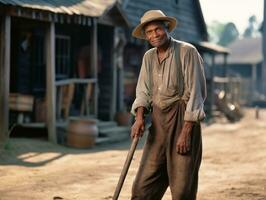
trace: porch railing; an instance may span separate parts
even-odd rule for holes
[[[62,121],[66,119],[70,116],[71,109],[74,105],[75,100],[76,111],[75,116],[81,116],[79,117],[85,116],[96,117],[97,113],[97,106],[96,87],[97,79],[92,78],[86,79],[73,78],[71,79],[67,79],[56,81],[55,86],[56,84],[56,117],[57,121]]]

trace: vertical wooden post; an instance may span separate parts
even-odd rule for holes
[[[93,71],[93,75],[96,80],[95,86],[94,89],[94,108],[96,118],[98,115],[98,42],[97,19],[95,18],[93,18],[92,23],[91,40],[91,49],[92,55],[91,64]]]
[[[118,37],[117,32],[117,30],[113,29],[113,49],[115,50],[111,52],[111,56],[112,63],[111,61],[112,79],[112,84],[111,103],[111,107],[110,112],[109,119],[113,120],[113,119],[115,115],[116,110],[117,96],[117,63],[118,49],[116,49],[115,45],[117,37]]]
[[[223,54],[224,61],[223,68],[224,68],[223,72],[223,76],[226,77],[227,77],[227,54]]]
[[[0,25],[1,29],[0,36],[1,36],[0,41],[0,96],[1,94],[0,103],[0,148],[3,146],[8,136],[9,114],[9,106],[8,102],[9,98],[9,94],[10,74],[10,52],[11,30],[11,18],[10,16],[6,16],[1,19]]]
[[[56,108],[55,110],[56,104],[56,96],[55,75],[55,26],[54,22],[50,22],[50,23],[47,29],[46,36],[46,61],[47,75],[46,86],[47,110],[48,122],[47,120],[48,130],[48,135],[49,141],[54,142],[52,143],[57,143],[56,126]]]
[[[266,95],[266,0],[264,0],[264,12],[263,29],[263,57],[264,59],[263,58],[262,73],[262,89],[264,94]]]
[[[252,64],[252,72],[251,77],[252,75],[252,80],[251,84],[252,82],[252,88],[251,86],[252,90],[251,94],[252,96],[251,101],[253,102],[251,102],[252,104],[255,99],[256,92],[257,90],[256,91],[257,86],[256,88],[257,78],[257,66],[256,64]]]
[[[212,54],[212,63],[210,69],[210,78],[211,76],[210,85],[210,92],[209,96],[210,100],[210,111],[209,113],[211,118],[213,114],[214,96],[214,75],[215,59],[215,54]]]
[[[111,107],[110,112],[109,119],[113,120],[114,117],[116,112],[117,95],[117,78],[118,80],[117,71],[117,62],[116,53],[112,53],[112,61],[113,59],[111,70],[112,68],[112,91],[111,96],[112,94],[111,99]]]
[[[121,110],[123,110],[125,106],[124,103],[124,68],[122,67],[118,69],[118,78],[119,82],[117,83],[119,83],[118,88],[119,89],[118,94],[118,108],[116,109]]]

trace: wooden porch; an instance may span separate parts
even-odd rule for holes
[[[1,116],[0,123],[0,142],[2,146],[9,137],[10,120],[9,104],[10,102],[10,77],[12,58],[11,59],[12,27],[12,20],[16,18],[28,19],[44,23],[44,38],[45,72],[46,76],[45,85],[45,97],[46,121],[38,122],[30,122],[24,119],[22,114],[19,122],[21,126],[34,127],[46,127],[48,131],[48,140],[54,143],[58,143],[57,127],[65,127],[67,124],[67,119],[70,115],[70,110],[73,105],[73,101],[74,95],[77,90],[82,94],[78,116],[98,119],[98,113],[98,27],[99,23],[108,26],[125,26],[127,23],[116,3],[108,3],[98,13],[91,16],[89,12],[85,14],[78,15],[75,13],[70,14],[72,8],[67,12],[64,10],[58,13],[48,10],[37,10],[34,6],[25,8],[23,4],[12,7],[0,4],[1,15],[0,32],[1,46],[0,63],[0,94],[3,98],[0,99],[0,112]],[[90,44],[89,47],[90,55],[89,64],[91,68],[89,77],[72,77],[60,79],[56,77],[57,73],[56,42],[57,35],[56,26],[65,24],[69,26],[73,24],[87,28],[90,33],[87,40]]]

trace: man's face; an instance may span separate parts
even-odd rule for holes
[[[146,39],[153,47],[160,47],[165,44],[168,40],[168,38],[169,36],[165,26],[164,26],[162,22],[150,22],[144,27],[144,31]]]

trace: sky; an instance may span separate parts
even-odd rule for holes
[[[245,29],[248,25],[248,20],[251,15],[255,15],[257,18],[257,22],[261,23],[263,19],[263,10],[264,0],[200,0],[201,5],[204,17],[206,24],[210,24],[211,22],[216,20],[220,22],[226,23],[227,22],[231,22],[235,23],[236,26],[240,33],[243,33]]]

